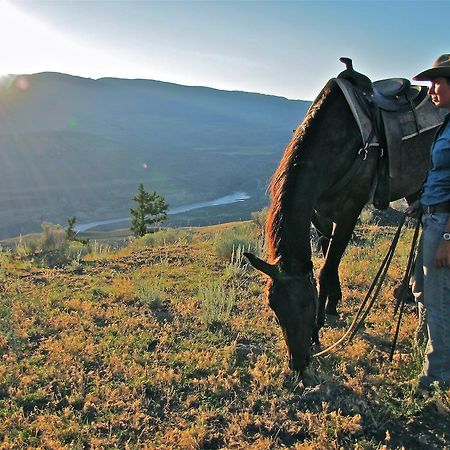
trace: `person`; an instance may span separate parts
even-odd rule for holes
[[[450,387],[450,123],[450,114],[447,110],[443,123],[437,132],[431,148],[431,165],[419,200],[410,205],[406,212],[411,216],[418,217],[421,212],[423,229],[416,262],[412,289],[419,308],[419,328],[422,321],[426,324],[426,337],[427,343],[424,363],[415,392],[431,392],[438,382],[440,387],[445,389]],[[435,61],[432,67],[412,78],[417,81],[431,81],[429,93],[434,104],[439,108],[450,109],[450,54],[443,54]]]

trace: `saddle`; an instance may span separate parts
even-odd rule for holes
[[[417,155],[408,154],[409,146],[407,140],[427,131],[439,127],[443,119],[431,100],[426,87],[411,85],[409,80],[402,78],[387,79],[373,82],[366,76],[354,70],[351,58],[340,58],[347,68],[334,79],[342,91],[357,123],[361,133],[364,153],[368,152],[371,147],[379,148],[378,166],[373,198],[373,204],[378,209],[385,209],[389,206],[390,198],[390,178],[397,177],[404,173],[404,169]],[[425,155],[421,155],[420,159],[429,160]],[[423,151],[430,152],[428,148]]]
[[[424,86],[418,86],[412,85],[408,79],[402,78],[394,78],[381,80],[373,82],[366,76],[355,71],[353,67],[352,60],[344,57],[339,60],[346,65],[346,69],[338,75],[338,79],[347,79],[354,87],[360,91],[362,95],[367,101],[372,103],[382,110],[393,112],[398,111],[405,111],[417,108],[427,95],[428,89]]]
[[[427,95],[428,89],[424,86],[419,86],[411,85],[409,80],[402,78],[393,78],[391,79],[380,80],[373,83],[373,90],[372,99],[382,110],[389,111],[403,111],[417,108],[417,107]]]

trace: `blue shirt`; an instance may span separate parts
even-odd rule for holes
[[[423,191],[420,202],[427,206],[436,205],[443,202],[450,201],[450,113],[445,118],[446,125],[440,129],[431,149],[431,168],[428,172],[427,178],[423,186]]]

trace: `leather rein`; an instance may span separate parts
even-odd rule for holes
[[[390,246],[382,263],[379,268],[377,273],[350,326],[341,338],[333,344],[326,348],[314,354],[313,357],[319,357],[334,353],[348,345],[356,334],[363,324],[378,297],[397,246],[403,225],[407,216],[404,213]],[[397,323],[391,348],[389,360],[392,361],[399,335],[401,321],[404,309],[406,293],[409,285],[409,281],[413,273],[420,225],[420,216],[417,221],[410,249],[407,265],[401,285],[396,294],[396,304],[394,310],[394,318],[399,311]]]

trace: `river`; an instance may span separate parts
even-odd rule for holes
[[[235,192],[234,193],[209,201],[201,202],[178,206],[173,208],[169,208],[167,212],[168,216],[175,215],[197,209],[215,206],[230,204],[244,201],[251,198],[246,192]],[[75,231],[80,232],[100,226],[118,223],[130,222],[130,216],[125,218],[121,218],[99,221],[75,225]]]

